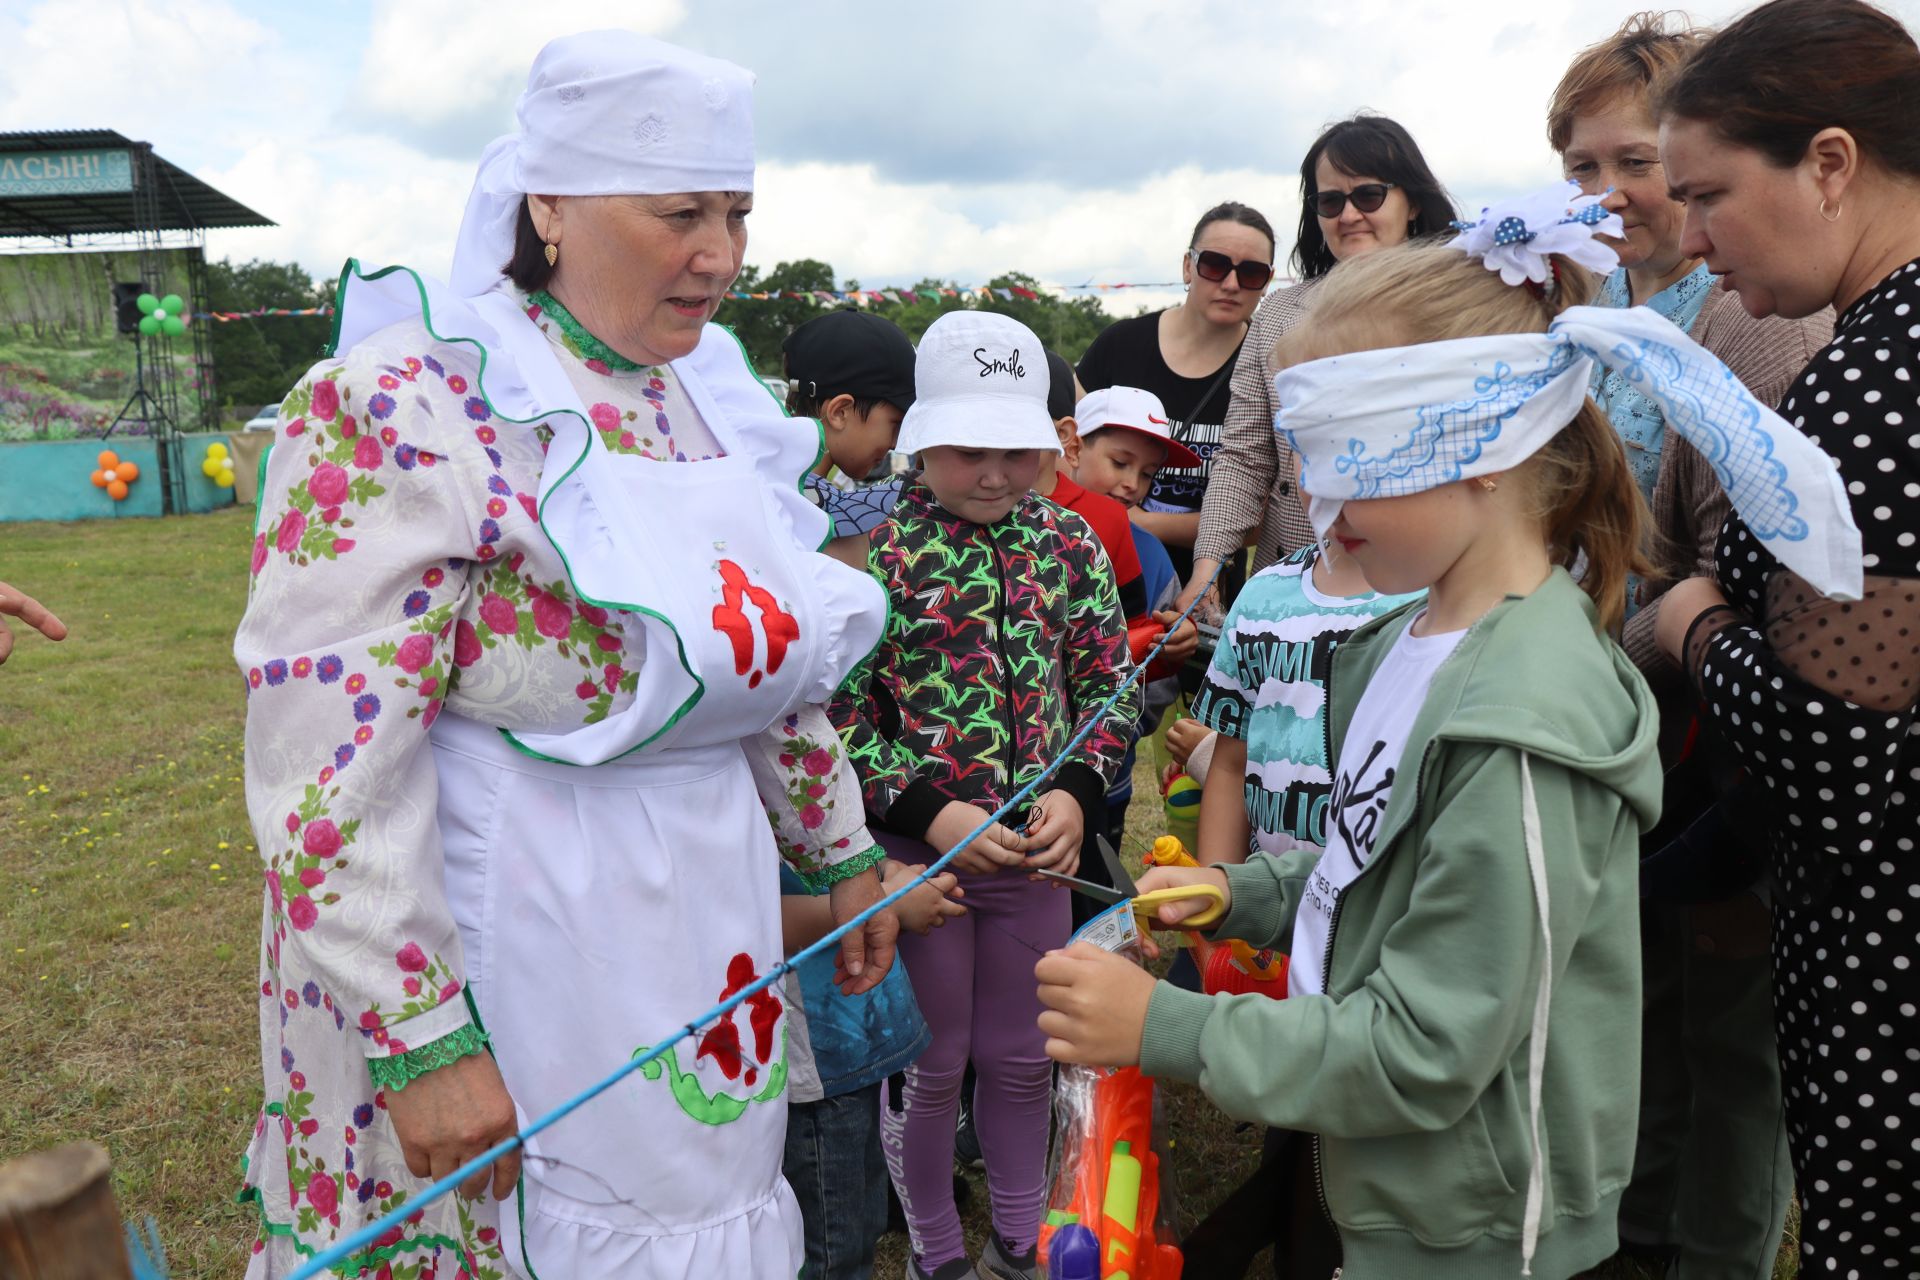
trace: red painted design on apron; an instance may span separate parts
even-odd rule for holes
[[[702,1035],[696,1059],[711,1056],[729,1081],[739,1077],[744,1064],[739,1031],[733,1020],[735,1009]],[[773,1050],[773,1034],[784,1007],[780,1000],[769,987],[749,996],[744,1003],[753,1033],[755,1059],[762,1064],[767,1063]],[[737,953],[729,963],[728,982],[718,998],[723,1002],[758,979],[751,956],[746,953]],[[744,1082],[750,1087],[756,1083],[758,1072],[755,1066],[745,1066]]]
[[[719,566],[723,587],[723,601],[712,610],[713,627],[727,636],[733,647],[737,675],[749,675],[748,688],[756,688],[765,674],[777,673],[783,664],[789,646],[799,638],[800,632],[797,618],[782,609],[773,594],[752,582],[742,568],[731,560],[721,560]],[[767,642],[767,669],[765,673],[753,668],[755,643],[753,626],[742,606],[749,601],[758,609]]]

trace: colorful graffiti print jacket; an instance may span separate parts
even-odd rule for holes
[[[1081,517],[1029,492],[999,523],[980,525],[948,513],[917,480],[906,488],[890,517],[870,535],[869,570],[888,593],[892,615],[877,651],[847,680],[828,710],[859,776],[868,812],[897,833],[919,838],[950,799],[996,808],[1064,750],[1086,716],[1111,697],[1131,671],[1125,624],[1107,556]],[[1091,831],[1128,745],[1128,728],[1139,715],[1138,685],[1130,687],[1046,787],[1067,790],[1081,805]]]

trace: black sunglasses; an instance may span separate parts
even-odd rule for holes
[[[1213,282],[1223,282],[1230,273],[1237,275],[1239,287],[1249,290],[1263,289],[1273,277],[1273,264],[1250,259],[1236,262],[1218,251],[1191,249],[1189,255],[1196,271],[1203,279]]]
[[[1390,189],[1397,185],[1393,183],[1365,183],[1357,186],[1350,191],[1324,190],[1317,192],[1312,199],[1317,216],[1328,219],[1338,218],[1350,199],[1356,209],[1363,213],[1371,213],[1381,208]]]

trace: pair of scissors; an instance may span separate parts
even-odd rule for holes
[[[1151,927],[1168,928],[1157,921],[1153,913],[1162,904],[1193,899],[1208,899],[1210,905],[1180,923],[1179,928],[1205,928],[1218,922],[1226,912],[1226,899],[1220,889],[1211,884],[1193,884],[1141,893],[1129,874],[1103,838],[1098,843],[1104,861],[1117,887],[1110,887],[1050,870],[1036,869],[1035,874],[1063,885],[1085,896],[1109,905],[1130,902],[1132,911]]]

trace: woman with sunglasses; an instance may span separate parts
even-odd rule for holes
[[[1311,529],[1292,493],[1292,461],[1276,434],[1269,359],[1276,343],[1299,319],[1316,284],[1339,261],[1447,228],[1455,215],[1454,206],[1405,128],[1389,118],[1362,114],[1332,125],[1310,147],[1301,165],[1302,212],[1291,259],[1302,283],[1267,297],[1255,311],[1229,382],[1231,398],[1193,545],[1193,570],[1176,606],[1190,604],[1219,564],[1234,557],[1257,531],[1256,570],[1312,541]]]
[[[1273,274],[1275,237],[1268,220],[1249,206],[1227,201],[1208,210],[1197,223],[1181,268],[1188,295],[1179,306],[1115,322],[1097,336],[1081,360],[1076,374],[1087,392],[1122,384],[1142,388],[1158,396],[1169,414],[1171,435],[1201,457],[1199,468],[1160,468],[1142,505],[1133,511],[1134,522],[1163,541],[1182,580],[1190,576],[1209,462],[1219,445],[1228,399],[1227,383],[1253,312]]]

